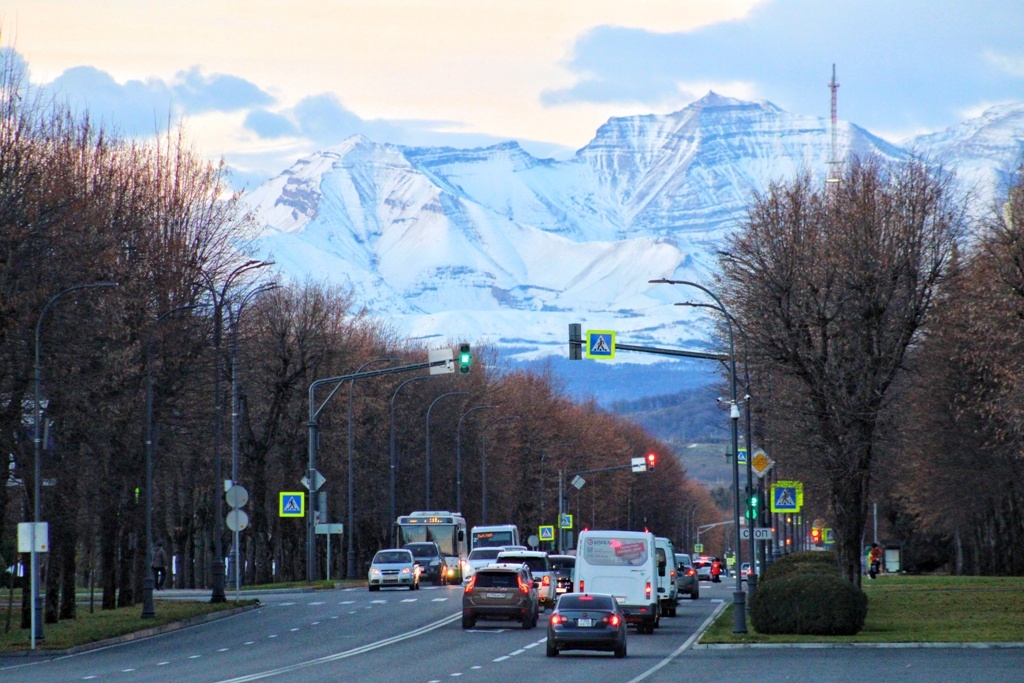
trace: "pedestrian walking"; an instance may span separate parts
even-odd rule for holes
[[[162,542],[157,542],[153,555],[151,567],[153,572],[155,588],[157,590],[163,590],[166,572],[166,567],[167,559],[166,552],[163,547]]]

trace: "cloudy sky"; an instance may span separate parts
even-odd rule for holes
[[[277,174],[299,157],[359,133],[377,141],[419,145],[480,146],[514,138],[535,155],[564,157],[587,142],[608,117],[677,111],[710,90],[732,97],[768,100],[793,113],[828,117],[831,64],[839,70],[839,116],[892,141],[949,127],[995,103],[1024,100],[1024,7],[1016,0],[467,0],[8,0],[0,10],[0,46],[27,68],[32,85],[49,88],[125,134],[148,136],[181,119],[198,150],[213,159],[226,158],[238,186]]]

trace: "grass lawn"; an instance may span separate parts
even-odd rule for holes
[[[913,642],[1024,642],[1024,577],[888,576],[883,576],[876,580],[864,579],[863,588],[869,599],[867,616],[864,628],[855,636],[766,635],[756,633],[747,616],[747,634],[733,634],[733,610],[731,604],[701,637],[700,644],[751,643],[809,643],[818,642],[841,643],[872,642],[894,643]]]
[[[240,606],[256,604],[255,600],[229,601],[225,603],[170,601],[156,600],[155,605],[156,617],[147,619],[141,619],[142,605],[105,611],[97,609],[91,614],[79,604],[77,619],[63,620],[56,624],[43,624],[45,639],[37,642],[37,649],[60,650],[196,617],[234,608]],[[30,633],[28,629],[20,629],[20,601],[16,602],[10,630],[6,633],[2,630],[7,618],[6,600],[0,612],[0,653],[26,650],[30,649]]]

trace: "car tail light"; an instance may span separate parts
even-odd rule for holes
[[[676,572],[675,570],[671,570],[670,573],[670,578],[674,580],[676,576]]]
[[[621,621],[617,614],[613,614],[604,618],[602,621],[614,627],[619,626]]]
[[[476,576],[474,575],[467,584],[464,590],[465,593],[470,593],[473,589],[475,585]]]
[[[585,590],[585,584],[584,580],[580,580],[579,583],[579,592],[584,594]]]
[[[518,580],[518,585],[520,592],[524,594],[528,594],[530,589],[529,585],[523,581],[521,577],[516,580]]]
[[[646,582],[645,591],[645,598],[650,599],[652,593],[652,589],[651,582],[647,581],[649,582]]]
[[[686,574],[689,576],[695,576],[696,574],[696,570],[692,569],[687,569]]]
[[[550,622],[552,625],[556,625],[565,623],[568,621],[567,617],[557,613],[551,615]]]
[[[542,578],[542,585],[546,587],[551,585],[550,584],[551,580],[549,575],[544,575]]]

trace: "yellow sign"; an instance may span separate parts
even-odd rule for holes
[[[554,525],[543,525],[539,527],[539,541],[553,541],[555,537]]]
[[[281,492],[279,500],[279,517],[305,517],[305,496],[304,492]]]
[[[615,353],[615,331],[607,330],[588,330],[586,334],[586,339],[585,356],[589,359],[614,359]]]

